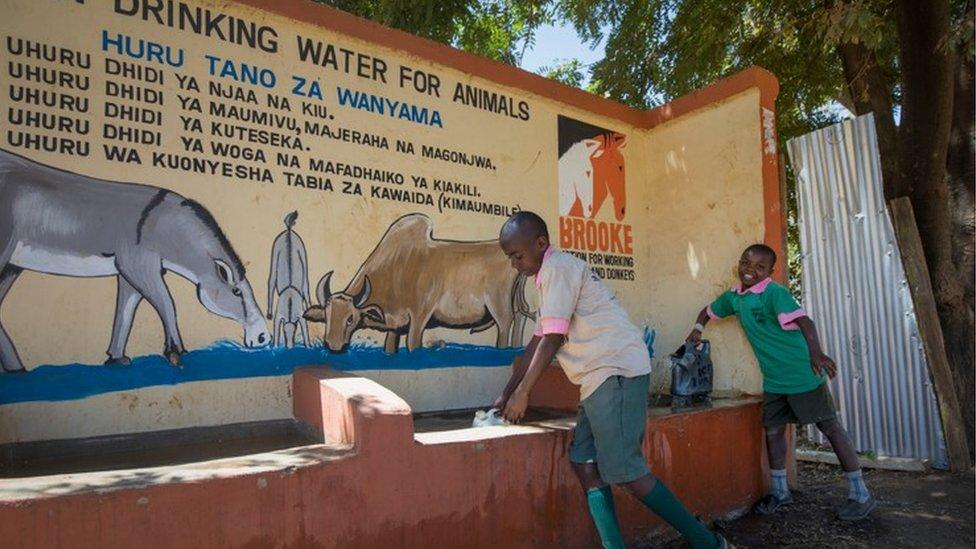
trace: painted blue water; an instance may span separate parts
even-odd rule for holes
[[[345,354],[332,354],[321,345],[310,347],[248,349],[233,341],[221,341],[209,347],[189,352],[181,357],[181,368],[173,368],[160,354],[134,358],[130,366],[73,364],[37,366],[24,374],[0,374],[0,404],[36,401],[59,401],[79,399],[104,393],[198,381],[290,375],[297,366],[325,364],[342,371],[375,370],[419,370],[454,367],[501,367],[509,365],[521,349],[499,349],[494,347],[463,344],[448,344],[441,348],[422,348],[410,353],[403,349],[389,356],[380,347],[354,346]],[[644,326],[643,339],[652,358],[656,332]]]
[[[78,399],[109,392],[198,381],[290,375],[296,367],[317,364],[327,364],[336,369],[346,371],[369,370],[418,370],[453,367],[500,367],[509,365],[520,349],[500,349],[493,347],[458,344],[449,344],[442,348],[424,348],[411,352],[401,349],[397,354],[386,355],[380,347],[354,346],[345,354],[331,354],[322,346],[312,347],[247,349],[235,342],[221,341],[210,347],[189,352],[182,356],[180,368],[173,368],[160,354],[134,358],[130,366],[73,364],[63,365],[42,365],[22,374],[0,374],[0,404],[35,401],[60,401]]]

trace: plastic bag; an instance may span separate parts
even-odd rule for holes
[[[500,410],[493,408],[487,411],[478,410],[472,423],[472,427],[481,427],[505,425],[509,425],[510,423],[500,415]]]
[[[699,405],[708,405],[710,401],[710,396],[713,386],[713,367],[710,355],[710,344],[708,340],[702,340],[699,346],[688,342],[670,355],[672,374],[670,392],[672,396],[672,408],[680,408]]]

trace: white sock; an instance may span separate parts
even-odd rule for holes
[[[849,485],[848,499],[855,500],[860,503],[864,503],[870,498],[870,494],[863,479],[862,471],[860,469],[852,472],[845,472]]]
[[[790,492],[788,486],[786,469],[770,469],[770,472],[772,480],[772,487],[773,493],[778,499],[782,499],[790,495]]]

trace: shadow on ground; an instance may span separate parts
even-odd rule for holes
[[[794,492],[795,504],[771,517],[746,516],[724,525],[724,532],[727,538],[738,547],[754,548],[773,547],[831,548],[842,547],[902,547],[906,548],[959,547],[972,548],[976,542],[974,473],[959,476],[941,472],[915,473],[874,470],[865,470],[866,482],[878,501],[878,507],[868,519],[853,524],[835,519],[835,510],[846,495],[846,483],[838,467],[833,465],[800,463],[799,468],[799,488]],[[653,540],[639,540],[634,546],[639,548],[664,547],[671,549],[687,547],[683,542],[657,543]]]

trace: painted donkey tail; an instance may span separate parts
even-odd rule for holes
[[[284,219],[285,226],[290,229],[294,226],[297,220],[298,216],[297,210],[287,214]]]

